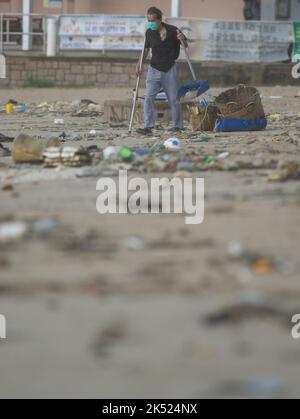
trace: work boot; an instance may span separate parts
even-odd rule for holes
[[[184,131],[184,128],[174,127],[168,130],[171,132],[179,132]]]
[[[140,128],[136,130],[137,133],[143,135],[151,135],[152,133],[152,128]]]

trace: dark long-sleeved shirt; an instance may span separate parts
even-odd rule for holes
[[[147,49],[152,49],[152,55],[151,66],[156,69],[162,72],[168,72],[173,66],[178,58],[180,54],[180,42],[177,37],[177,32],[178,28],[174,26],[163,23],[167,31],[166,39],[162,42],[159,31],[155,31],[148,29],[146,33],[146,45],[145,45]]]

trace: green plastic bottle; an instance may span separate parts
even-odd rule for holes
[[[206,163],[208,164],[212,164],[215,163],[215,158],[212,156],[208,156],[206,159]]]
[[[134,153],[129,149],[123,146],[119,152],[119,156],[120,156],[122,160],[126,161],[130,161],[133,160],[134,156]]]

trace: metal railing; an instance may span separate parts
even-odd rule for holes
[[[37,14],[24,15],[23,13],[2,13],[0,16],[0,42],[3,52],[16,51],[22,51],[22,46],[23,36],[30,36],[32,40],[32,50],[35,51],[45,52],[46,48],[46,19],[51,16],[47,15]],[[32,32],[23,32],[23,20],[24,16],[30,16],[31,20],[31,24]]]

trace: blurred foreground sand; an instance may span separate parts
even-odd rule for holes
[[[267,183],[265,169],[224,172],[209,171],[192,174],[205,178],[205,222],[198,226],[185,226],[184,216],[172,215],[99,215],[96,211],[96,178],[75,178],[76,169],[56,170],[27,165],[18,167],[13,165],[10,158],[0,158],[0,179],[10,175],[14,186],[12,191],[0,191],[0,219],[33,219],[56,218],[63,229],[54,240],[28,240],[0,249],[0,312],[7,317],[7,341],[0,341],[0,397],[158,398],[241,397],[300,397],[300,342],[291,338],[291,317],[281,318],[272,314],[237,311],[233,318],[218,325],[204,323],[206,316],[239,301],[241,295],[260,299],[263,292],[269,298],[300,309],[299,256],[300,234],[300,182]],[[184,146],[212,155],[227,150],[231,158],[265,159],[282,158],[299,161],[299,145],[289,138],[300,138],[300,120],[293,125],[272,126],[262,133],[228,134],[205,143],[192,145],[183,139]],[[20,131],[47,136],[70,130],[81,132],[106,127],[95,119],[66,116],[64,128],[53,125],[54,114],[41,117],[1,113],[1,132],[15,137]],[[12,98],[23,102],[64,101],[87,98],[101,103],[108,98],[131,97],[130,89],[38,89],[0,90],[0,103]],[[250,251],[291,262],[296,269],[290,273],[271,270],[263,274],[257,273],[243,261],[232,260],[228,254],[229,242],[237,240]],[[296,88],[261,88],[266,113],[300,113],[300,98],[295,98]],[[152,140],[134,137],[118,137],[108,144],[134,146],[151,145]],[[128,249],[128,238],[139,236],[144,246],[136,250]],[[97,144],[102,148],[109,143],[91,142],[87,145]],[[126,127],[116,132],[126,134]],[[162,132],[161,136],[164,140],[168,135]],[[90,230],[96,236],[90,239]],[[280,95],[282,99],[269,99]]]

